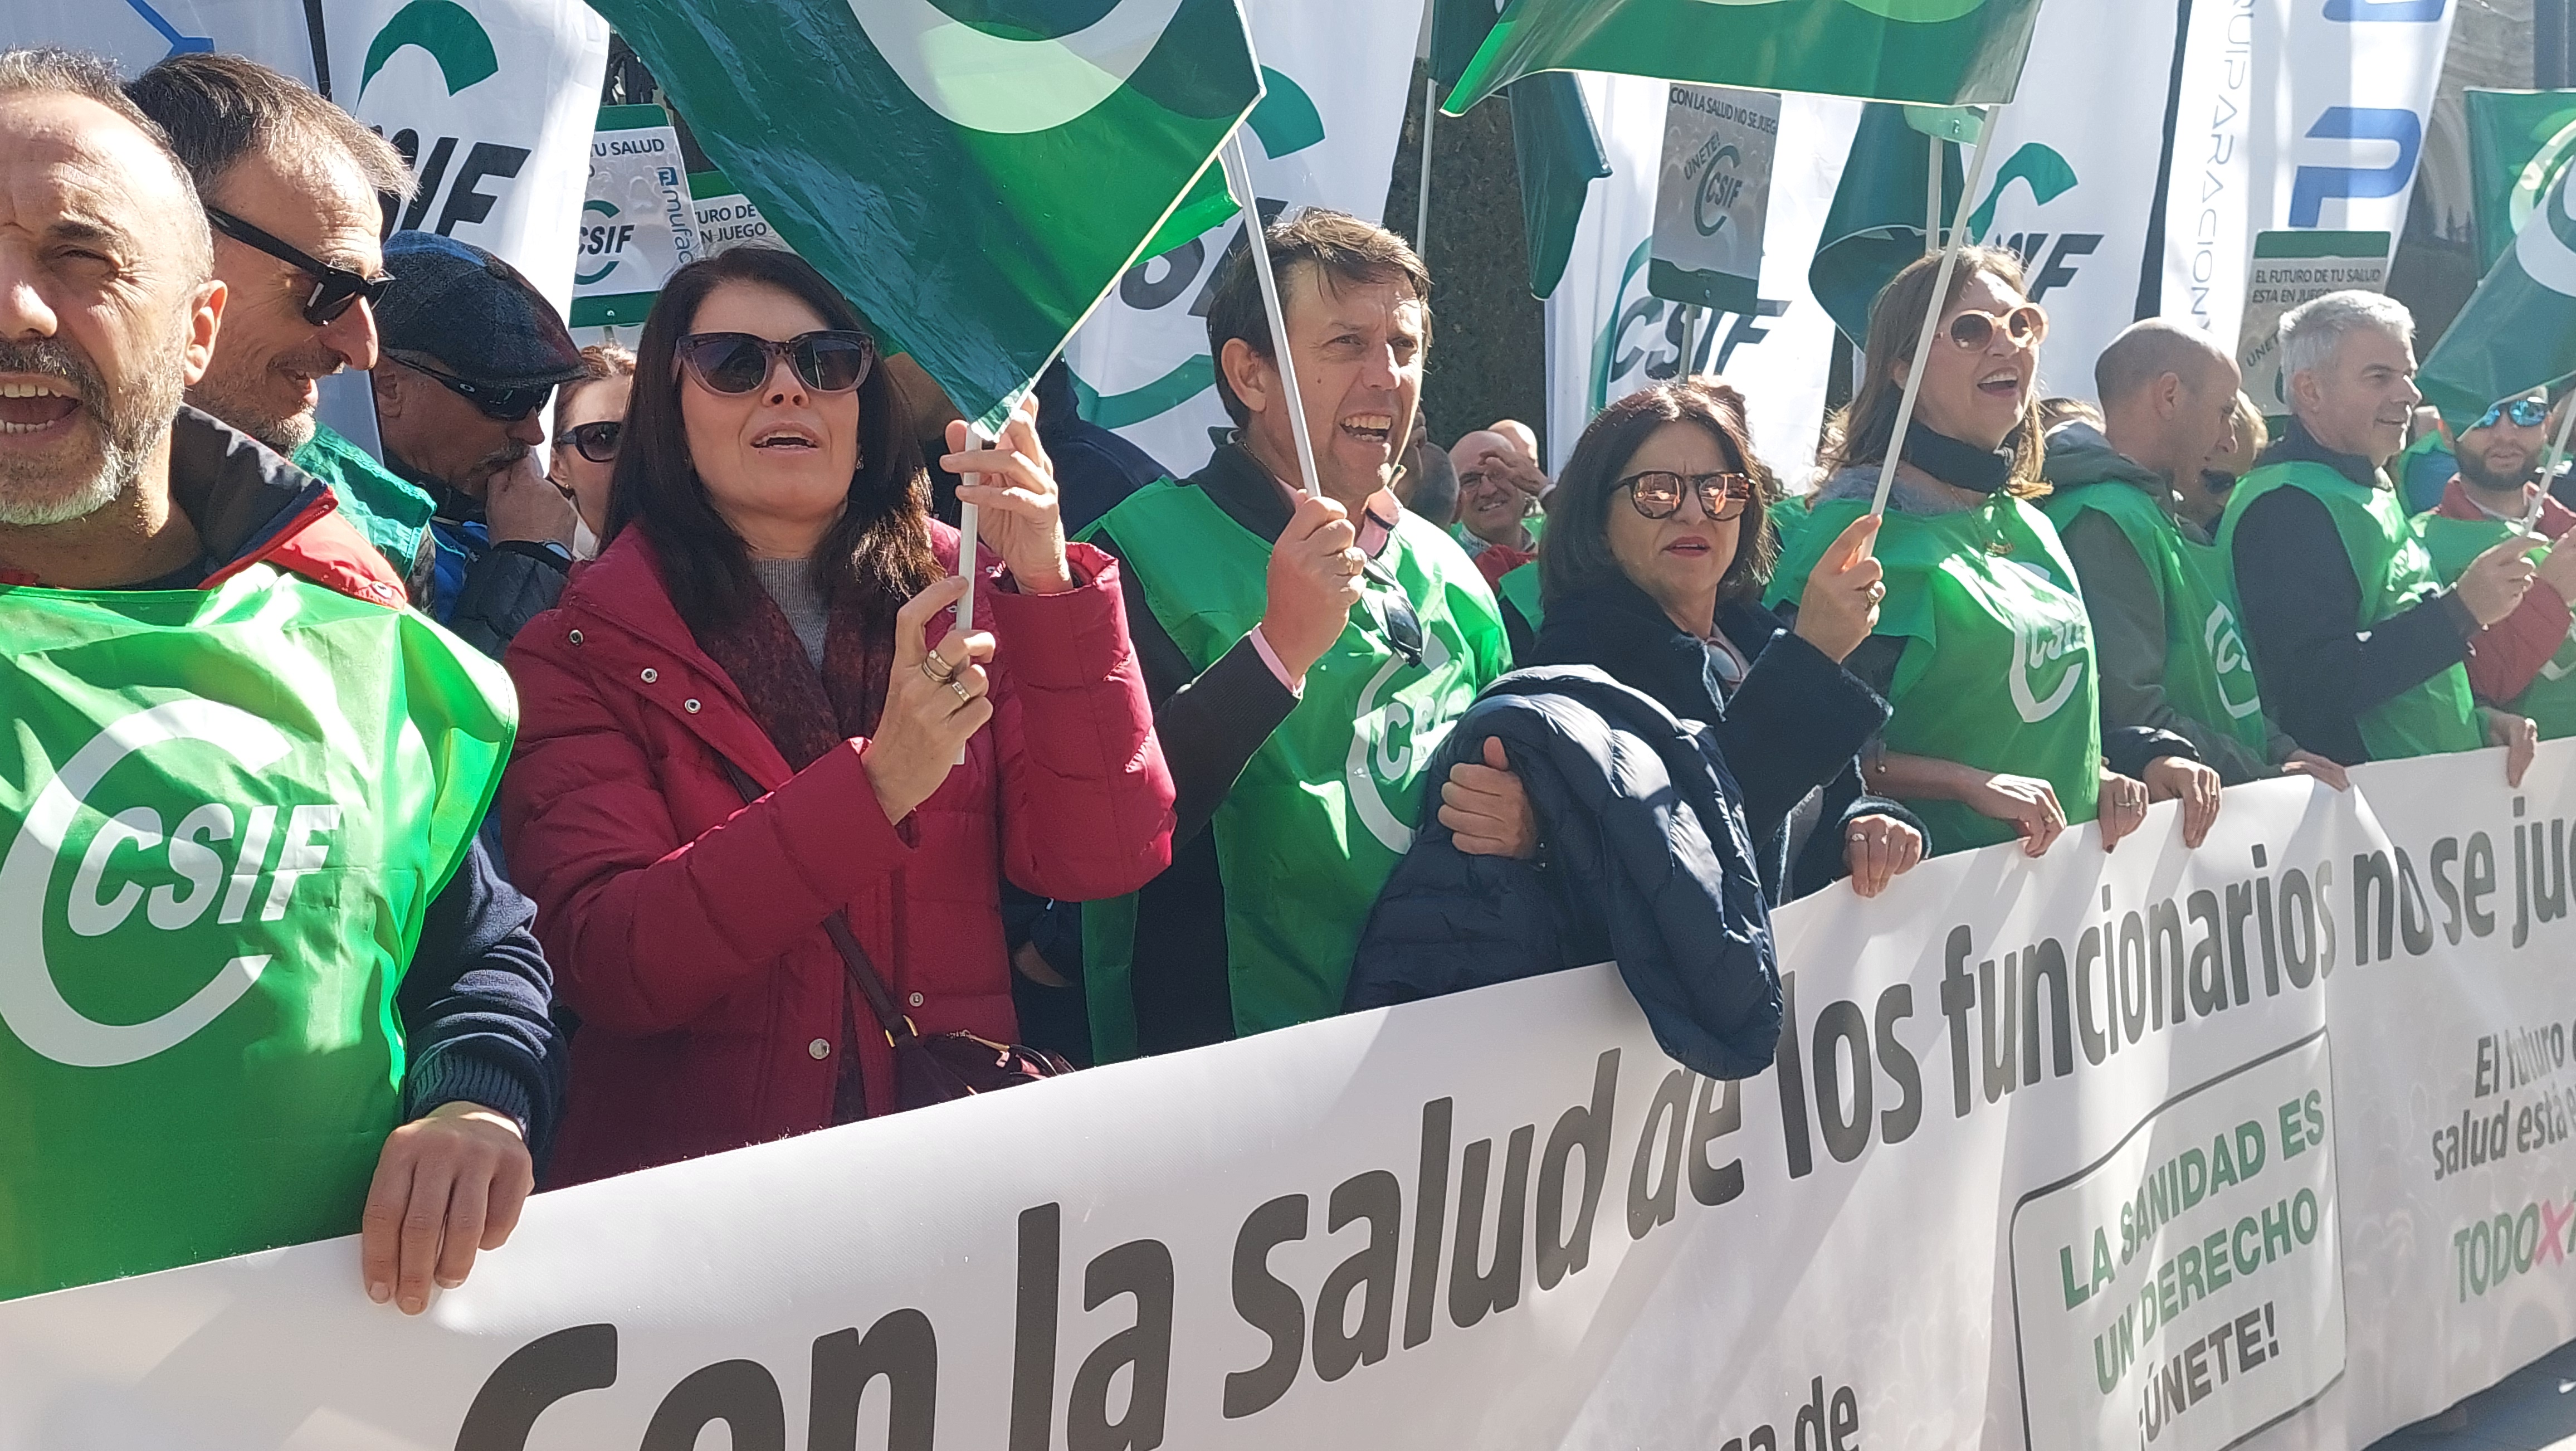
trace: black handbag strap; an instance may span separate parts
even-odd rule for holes
[[[845,910],[835,909],[821,924],[844,962],[846,974],[865,1002],[892,1046],[919,1038],[918,1030],[896,1005],[892,993],[877,972],[850,925]],[[732,761],[718,757],[747,806],[766,795],[757,782]]]

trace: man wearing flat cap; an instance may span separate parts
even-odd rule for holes
[[[385,268],[396,279],[375,311],[382,355],[372,380],[386,464],[437,500],[432,616],[489,655],[500,658],[522,624],[556,604],[570,567],[575,513],[546,476],[537,448],[544,438],[538,415],[556,386],[583,376],[582,357],[556,310],[514,267],[480,248],[426,231],[401,231],[385,242]]]

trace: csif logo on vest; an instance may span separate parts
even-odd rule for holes
[[[2228,693],[2227,682],[2231,675],[2242,673],[2250,683],[2252,676],[2250,663],[2234,618],[2225,603],[2215,603],[2204,625],[2204,642],[2212,660],[2221,704],[2231,718],[2240,719],[2256,714],[2262,709],[2259,694],[2250,694],[2242,703]]]
[[[2013,630],[2013,658],[2008,680],[2009,692],[2017,713],[2025,723],[2035,725],[2050,718],[2070,699],[2082,677],[2081,664],[2088,645],[2087,630],[2081,621],[2069,618],[2053,623],[2015,620]],[[2034,673],[2062,661],[2065,667],[2052,689],[2043,696],[2034,687]]]
[[[209,975],[184,1001],[145,1021],[126,1023],[95,1019],[64,997],[48,958],[48,901],[83,812],[107,817],[78,857],[61,920],[73,938],[100,939],[125,928],[137,913],[162,934],[180,934],[210,916],[217,926],[284,920],[302,877],[326,868],[342,808],[329,804],[233,806],[222,802],[197,803],[170,825],[153,806],[137,805],[110,813],[90,800],[113,769],[136,755],[183,743],[210,744],[248,773],[263,773],[287,756],[291,743],[274,725],[235,707],[189,698],[134,712],[106,728],[75,752],[34,795],[0,868],[0,1024],[39,1056],[75,1068],[115,1068],[148,1059],[186,1042],[249,993],[271,961],[270,953],[244,953],[205,963]],[[132,958],[162,958],[172,947],[134,943]],[[218,844],[239,842],[230,864]],[[148,890],[135,876],[160,877]]]
[[[353,111],[368,120],[370,88],[390,73],[397,78],[387,89],[403,89],[396,82],[413,80],[409,63],[395,64],[408,51],[417,51],[435,66],[437,89],[426,92],[413,84],[395,104],[409,124],[398,124],[388,138],[416,173],[416,193],[395,224],[402,229],[424,229],[451,236],[458,225],[485,223],[503,196],[495,187],[517,177],[532,154],[527,148],[469,136],[475,108],[471,102],[451,107],[435,103],[483,85],[501,72],[501,61],[490,35],[471,11],[451,0],[410,0],[389,19],[368,45]],[[451,134],[417,119],[423,111],[456,127]]]
[[[1392,652],[1373,674],[1356,701],[1352,740],[1345,765],[1345,780],[1354,810],[1369,834],[1390,851],[1401,853],[1410,848],[1415,830],[1403,823],[1389,797],[1391,791],[1401,799],[1413,796],[1412,783],[1426,759],[1438,749],[1457,715],[1432,690],[1428,677],[1437,677],[1453,658],[1437,632],[1425,630],[1422,665],[1415,667],[1402,655]],[[1381,696],[1399,673],[1409,671],[1423,688],[1408,698],[1402,690],[1381,702]]]

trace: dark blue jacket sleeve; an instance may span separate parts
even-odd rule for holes
[[[425,926],[397,998],[406,1031],[409,1064],[404,1086],[405,1119],[415,1119],[448,1102],[470,1102],[508,1114],[524,1127],[533,1151],[541,1152],[550,1139],[562,1105],[565,1060],[551,1016],[552,974],[532,929],[535,905],[500,876],[479,837],[451,882],[431,903]]]

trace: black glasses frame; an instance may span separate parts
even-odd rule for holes
[[[708,391],[727,396],[739,396],[758,391],[783,357],[802,384],[815,392],[833,394],[853,391],[864,384],[879,359],[874,338],[863,330],[826,329],[808,332],[780,341],[748,333],[725,331],[684,335],[675,346],[675,357],[681,369]],[[721,386],[708,375],[713,364],[707,355],[719,348],[737,349],[746,345],[756,346],[762,354],[761,372],[748,388],[730,389]],[[857,352],[860,359],[853,377],[845,386],[828,386],[821,377],[823,344],[846,346]]]
[[[352,305],[362,300],[374,308],[396,279],[389,273],[371,277],[320,260],[267,232],[223,210],[208,205],[204,210],[212,229],[293,267],[315,279],[315,287],[302,306],[302,316],[316,326],[326,325],[344,315]]]
[[[1697,494],[1703,513],[1713,522],[1724,522],[1740,516],[1752,497],[1754,483],[1749,475],[1734,471],[1685,474],[1667,470],[1645,470],[1616,480],[1612,492],[1628,491],[1632,506],[1640,516],[1658,522],[1674,517],[1680,510],[1684,489]],[[1658,511],[1650,508],[1638,486],[1642,480],[1659,477],[1676,480],[1669,505]]]
[[[1363,576],[1387,590],[1382,607],[1389,642],[1412,666],[1419,667],[1423,662],[1427,642],[1424,627],[1401,582],[1374,558],[1363,561]]]
[[[2521,398],[2491,405],[2469,431],[2493,427],[2501,420],[2509,416],[2516,427],[2525,428],[2537,427],[2546,422],[2549,409],[2544,399]]]
[[[388,356],[395,362],[438,381],[450,391],[472,404],[486,417],[498,422],[515,423],[528,417],[545,405],[556,387],[552,384],[508,387],[478,383],[407,358]]]
[[[557,446],[571,446],[585,459],[593,463],[607,464],[615,461],[623,427],[623,420],[595,420],[575,426],[559,434],[555,441]]]

